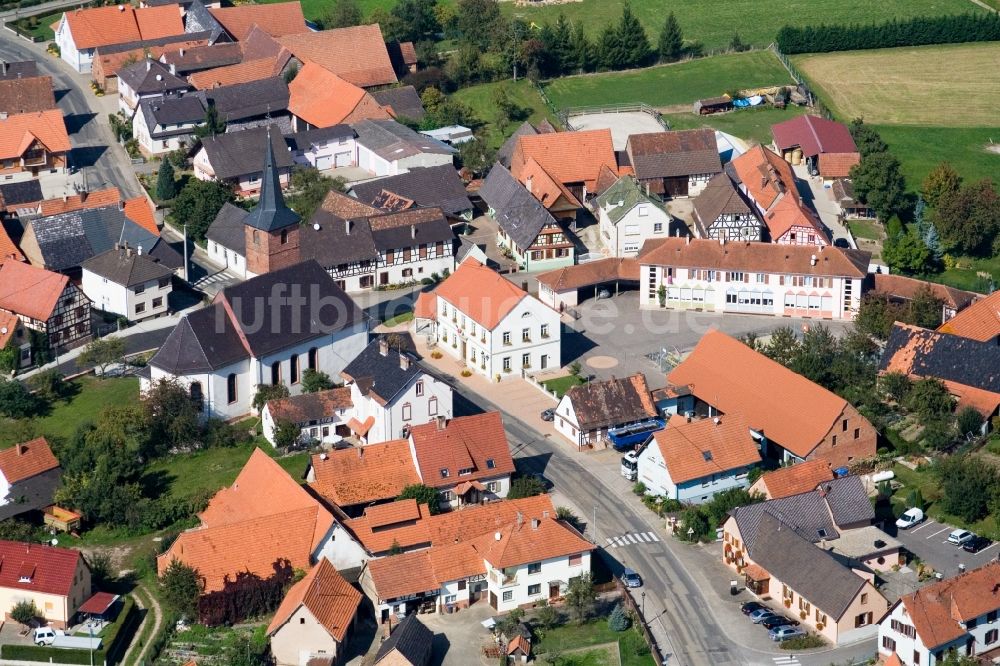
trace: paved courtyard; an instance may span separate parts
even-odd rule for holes
[[[568,119],[574,130],[611,129],[614,150],[624,150],[629,136],[633,134],[647,133],[664,131],[663,126],[651,115],[638,111],[633,112],[621,112],[593,113],[574,115]]]
[[[964,565],[968,571],[983,566],[992,559],[1000,556],[1000,547],[996,541],[978,553],[967,553],[961,548],[947,542],[948,535],[956,527],[932,519],[928,519],[917,526],[908,530],[898,530],[894,537],[904,544],[907,550],[945,576],[950,577],[959,574],[959,565]]]

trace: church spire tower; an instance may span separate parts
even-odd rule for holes
[[[277,136],[277,141],[284,142],[279,132],[268,126],[267,141],[259,201],[249,214],[245,222],[247,271],[258,276],[299,262],[299,228],[300,216],[286,205],[282,194],[279,173],[275,163],[273,131]]]

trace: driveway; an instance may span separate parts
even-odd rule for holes
[[[451,614],[433,613],[418,616],[420,620],[429,629],[434,632],[432,665],[451,666],[473,666],[487,663],[482,653],[483,646],[493,645],[493,634],[480,623],[496,614],[486,601],[480,601],[467,608]],[[496,660],[489,660],[491,665]]]
[[[804,164],[791,166],[798,180],[799,192],[818,214],[822,223],[832,235],[833,243],[842,238],[852,248],[856,247],[845,225],[839,217],[840,211],[839,206],[833,200],[831,190],[824,187],[823,178],[811,176]]]
[[[967,570],[981,567],[994,558],[1000,556],[1000,546],[995,542],[978,553],[967,553],[962,548],[948,543],[946,538],[955,527],[932,519],[928,519],[916,527],[906,530],[898,530],[894,536],[914,555],[937,571],[943,573],[946,578],[959,574],[959,565],[964,564]]]

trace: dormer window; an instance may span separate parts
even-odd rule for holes
[[[20,583],[30,583],[32,582],[35,570],[35,566],[29,563],[22,566],[22,567],[19,573],[18,579]]]
[[[472,473],[473,472],[473,468],[464,468],[459,470],[459,474],[460,476],[464,475],[468,475]]]
[[[451,475],[448,468],[442,468],[441,467],[440,472],[442,478],[447,478]]]
[[[496,465],[495,464],[495,460],[491,458],[490,458],[486,460],[486,468],[489,469],[495,469]]]
[[[817,532],[820,538],[827,538],[827,532],[825,529],[821,528],[817,530]]]

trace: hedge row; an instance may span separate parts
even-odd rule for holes
[[[993,41],[1000,40],[1000,15],[991,12],[978,14],[971,13],[936,17],[919,17],[901,21],[893,20],[878,24],[824,25],[799,27],[785,26],[779,30],[776,40],[778,48],[785,54],[810,53],[899,47],[935,44]]]

